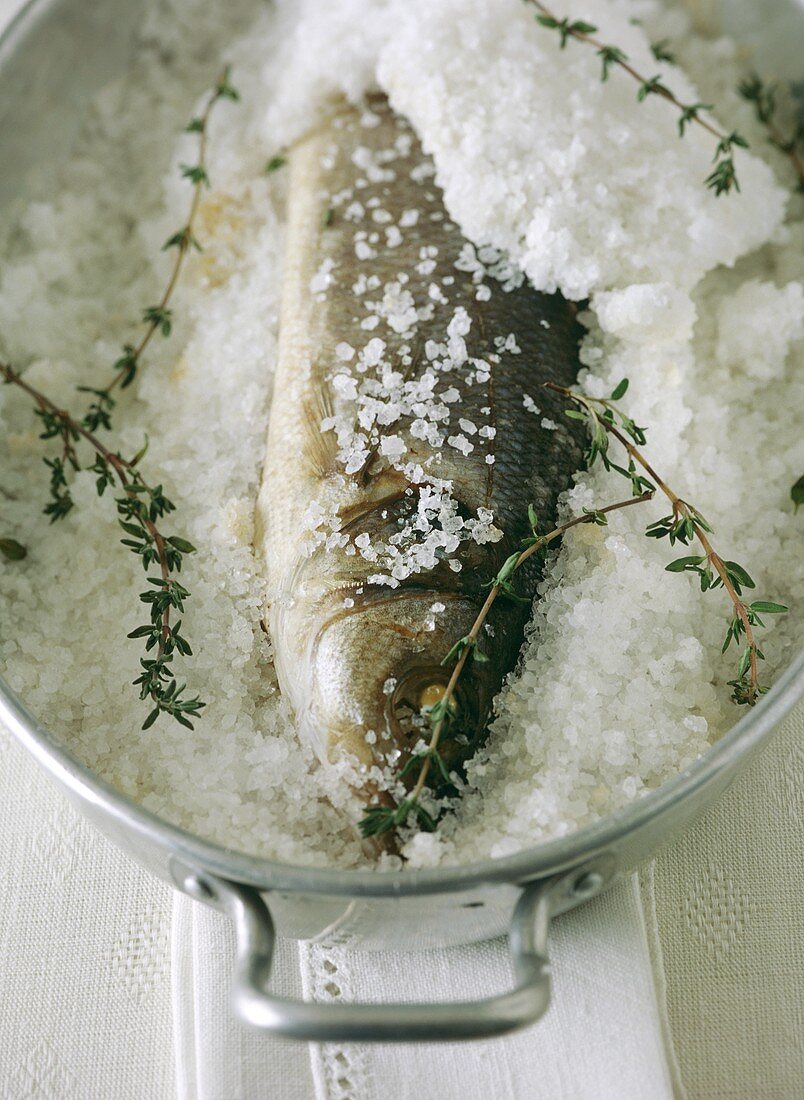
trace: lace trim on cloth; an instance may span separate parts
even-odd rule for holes
[[[316,1100],[362,1100],[375,1095],[370,1078],[366,1049],[344,1044],[310,1044],[311,1067],[316,1088]],[[340,947],[326,947],[312,943],[300,943],[299,954],[304,998],[330,1004],[355,999],[347,952]]]
[[[383,1044],[311,1044],[309,1050],[315,1100],[377,1100],[440,1097],[458,1100],[492,1096],[515,1100],[646,1100],[671,1100],[672,1090],[662,1040],[636,878],[631,876],[591,903],[561,917],[550,931],[554,986],[552,1007],[537,1025],[504,1037],[467,1043]],[[415,952],[355,950],[338,944],[303,943],[297,948],[304,998],[334,1006],[341,1002],[444,1000],[459,1001],[482,999],[510,987],[512,979],[508,945],[503,938],[459,947]],[[353,924],[339,921],[327,931],[353,945]]]

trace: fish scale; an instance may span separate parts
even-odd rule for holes
[[[468,632],[486,595],[483,587],[529,533],[528,504],[534,504],[543,531],[553,524],[557,500],[582,462],[582,431],[564,417],[561,399],[541,387],[548,379],[570,386],[576,378],[581,329],[571,302],[521,286],[507,289],[490,277],[481,292],[461,257],[466,241],[448,215],[429,163],[411,129],[378,95],[364,109],[344,108],[298,145],[290,157],[288,224],[279,349],[262,486],[258,500],[256,546],[265,560],[266,616],[274,647],[279,684],[294,709],[300,736],[312,744],[322,761],[338,766],[361,802],[375,799],[422,735],[414,715],[450,673],[440,662],[456,640]],[[445,441],[439,447],[414,436],[412,415],[387,427],[405,446],[404,461],[390,462],[376,440],[365,441],[366,459],[348,474],[332,424],[356,424],[357,405],[332,383],[336,374],[360,384],[378,373],[358,370],[358,354],[373,337],[384,341],[382,359],[411,383],[436,373],[435,397],[454,387],[447,438],[463,434],[457,420],[497,432],[492,439],[466,435],[473,448],[467,455]],[[421,489],[404,463],[419,464],[424,477],[449,482],[459,516],[465,521],[490,508],[499,541],[464,539],[453,553],[390,586],[375,579],[384,569],[355,550],[355,538],[381,547],[415,520]],[[469,663],[458,686],[459,734],[444,748],[451,768],[474,752],[485,730],[495,695],[517,659],[531,605],[499,599],[492,610],[483,644],[489,661]],[[433,361],[459,306],[472,322],[464,338],[467,361],[439,373]],[[420,314],[403,327],[393,314],[365,323],[387,285],[401,282]],[[521,592],[532,595],[539,567],[533,562],[519,572]],[[317,546],[312,538],[311,507],[326,520]],[[360,276],[380,280],[374,291],[356,292]],[[511,333],[519,350],[499,350]],[[479,381],[473,359],[489,364]],[[526,394],[541,407],[537,414],[525,407]],[[346,546],[321,541],[335,531]],[[344,344],[356,351],[347,362]]]

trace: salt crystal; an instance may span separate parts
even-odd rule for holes
[[[387,457],[393,462],[398,462],[407,449],[406,445],[401,437],[397,435],[391,435],[382,437],[380,445],[380,453]]]
[[[360,260],[369,260],[377,257],[377,252],[365,239],[356,241],[354,250],[356,257]]]
[[[312,294],[317,295],[326,291],[335,279],[332,273],[334,266],[334,261],[330,258],[325,258],[321,263],[316,273],[310,280],[309,287]]]
[[[474,449],[472,443],[461,433],[457,435],[449,436],[447,440],[448,444],[465,455],[468,455]]]

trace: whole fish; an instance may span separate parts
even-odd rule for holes
[[[361,801],[394,804],[393,779],[423,734],[421,710],[441,697],[451,669],[441,663],[454,643],[469,631],[485,598],[489,581],[530,532],[527,506],[533,504],[542,532],[553,526],[557,500],[582,462],[582,432],[563,415],[563,400],[541,387],[549,379],[569,387],[576,379],[581,331],[574,306],[558,295],[537,294],[493,249],[474,249],[449,218],[431,166],[409,124],[376,94],[360,109],[343,107],[290,155],[288,223],[278,361],[257,523],[257,546],[264,558],[267,580],[266,615],[281,689],[292,703],[299,731],[325,763],[337,764]],[[459,768],[481,743],[497,691],[518,658],[539,568],[531,563],[516,574],[523,601],[497,600],[480,643],[488,660],[470,660],[457,686],[457,715],[444,751],[450,768]]]

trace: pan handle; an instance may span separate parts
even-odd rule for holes
[[[550,974],[547,953],[548,926],[553,914],[596,894],[603,885],[604,875],[594,868],[575,868],[571,873],[525,885],[513,913],[509,936],[515,984],[512,990],[487,999],[453,1003],[342,1003],[335,1005],[285,999],[269,993],[268,986],[275,941],[274,924],[265,900],[256,888],[221,879],[206,872],[185,867],[174,867],[175,882],[186,894],[226,912],[235,923],[237,949],[233,993],[234,1013],[244,1022],[278,1036],[308,1041],[337,1042],[442,1041],[493,1037],[536,1022],[546,1013],[550,1000]]]

